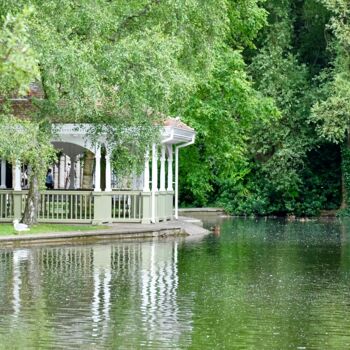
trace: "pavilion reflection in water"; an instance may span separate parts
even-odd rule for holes
[[[62,342],[74,339],[91,344],[92,340],[96,338],[96,344],[118,333],[120,340],[137,332],[144,343],[154,343],[161,339],[164,344],[176,344],[182,337],[191,332],[191,313],[180,311],[177,303],[178,293],[178,243],[174,241],[152,241],[88,246],[62,247],[55,248],[49,247],[13,250],[0,252],[0,296],[1,300],[0,313],[12,322],[24,322],[29,316],[28,311],[33,307],[40,307],[45,310],[41,315],[49,326],[55,329],[55,340]]]

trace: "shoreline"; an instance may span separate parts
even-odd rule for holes
[[[54,244],[53,245],[90,243],[94,242],[110,240],[157,238],[173,237],[204,236],[210,232],[202,227],[202,221],[191,218],[180,218],[176,221],[169,221],[152,224],[134,224],[124,223],[111,225],[108,229],[85,231],[74,231],[47,233],[42,233],[32,234],[28,233],[15,235],[0,236],[0,249],[5,248],[13,248],[26,246]]]
[[[226,213],[224,209],[219,207],[213,207],[193,208],[189,207],[187,208],[180,208],[178,212],[185,216],[189,215],[190,216],[192,215],[200,217],[203,216],[212,216],[225,217],[236,218],[251,219],[249,218],[258,219],[284,219],[290,221],[298,221],[322,219],[327,219],[338,218],[337,214],[339,211],[339,209],[335,210],[321,210],[318,216],[298,216],[293,214],[277,215],[273,214],[269,215],[240,215],[230,214]]]

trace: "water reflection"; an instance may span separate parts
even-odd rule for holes
[[[21,302],[20,296],[21,284],[22,283],[21,278],[21,272],[20,265],[21,261],[25,261],[28,260],[29,256],[29,252],[30,251],[22,249],[24,250],[19,250],[14,252],[13,255],[13,294],[12,292],[13,297],[12,301],[13,309],[13,318],[16,319],[18,318],[20,312]]]
[[[350,348],[350,242],[350,224],[337,222],[296,222],[228,219],[220,221],[220,235],[215,232],[199,241],[162,240],[94,245],[5,250],[0,251],[0,349],[50,349],[54,348],[115,349],[161,348],[226,349],[345,349]],[[208,224],[213,227],[212,219]]]
[[[39,304],[41,309],[40,322],[48,333],[44,338],[50,338],[50,346],[61,344],[86,344],[96,348],[116,345],[119,341],[130,347],[140,345],[165,346],[171,344],[176,347],[182,335],[191,330],[191,314],[186,312],[187,318],[178,319],[179,309],[177,298],[178,278],[177,261],[178,243],[172,240],[159,243],[155,241],[145,242],[134,242],[111,245],[80,246],[74,247],[20,249],[0,252],[1,269],[0,274],[0,296],[1,300],[0,313],[4,317],[0,318],[0,348],[7,331],[16,332],[12,320],[17,319],[19,330],[34,324],[33,311]],[[122,340],[126,335],[138,333],[127,340]],[[33,333],[26,334],[29,338],[35,336],[34,326]],[[53,328],[53,334],[49,334]]]
[[[143,250],[143,257],[147,257],[142,262],[141,278],[142,284],[142,295],[141,308],[143,323],[149,325],[147,337],[147,341],[154,343],[162,333],[164,335],[175,344],[179,341],[182,331],[178,317],[177,292],[178,282],[177,259],[177,253],[178,247],[175,241],[169,252],[169,247],[157,253],[155,245],[152,245],[151,250]],[[188,330],[191,330],[189,325]]]

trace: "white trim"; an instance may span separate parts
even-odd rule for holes
[[[175,151],[175,215],[175,219],[178,219],[178,164],[179,160],[178,159],[179,149],[194,144],[195,140],[195,133],[192,137],[192,140],[184,144],[183,144],[176,146]]]
[[[174,139],[174,129],[171,129],[170,131],[170,135],[169,137],[162,140],[161,142],[164,143],[168,143],[173,141]],[[164,136],[166,136],[166,134],[161,135]]]
[[[163,143],[167,143],[178,144],[184,142],[188,142],[192,140],[193,135],[195,135],[195,131],[194,130],[190,130],[169,126],[165,126],[162,132],[162,138],[166,138],[161,142]]]

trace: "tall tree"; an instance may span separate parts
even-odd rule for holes
[[[246,48],[253,48],[256,35],[265,24],[267,12],[261,6],[260,1],[254,0],[247,1],[241,0],[234,0],[229,3],[228,12],[229,20],[229,31],[224,43],[217,51],[217,58],[212,74],[205,79],[192,96],[183,114],[186,121],[197,130],[197,138],[195,146],[183,150],[180,164],[182,175],[182,184],[181,201],[198,205],[206,205],[215,201],[221,188],[225,184],[232,186],[250,171],[248,143],[253,136],[252,129],[258,125],[268,125],[276,116],[276,109],[270,99],[264,97],[252,87],[251,77],[247,73],[247,67],[243,59],[242,50]]]
[[[155,125],[167,112],[180,110],[190,93],[212,70],[216,56],[216,50],[220,48],[225,37],[229,20],[226,0],[191,1],[127,0],[110,1],[98,0],[83,0],[78,3],[72,0],[52,1],[30,0],[0,2],[0,14],[18,16],[26,6],[31,9],[31,14],[24,21],[18,20],[26,29],[25,38],[36,59],[31,67],[25,67],[28,74],[18,86],[23,87],[33,78],[42,89],[42,97],[32,97],[31,119],[43,134],[49,134],[51,122],[91,123],[94,127],[93,132],[99,133],[102,125],[109,125],[109,142],[116,150],[132,144],[134,161],[142,157],[147,144],[159,135]],[[8,84],[6,95],[23,94],[24,90]],[[35,215],[24,215],[30,225],[36,221]],[[121,131],[126,129],[140,131],[133,134],[131,143],[129,134]],[[18,50],[20,60],[26,60],[25,52]],[[2,55],[4,67],[8,65],[8,56]],[[4,18],[0,24],[6,29]],[[33,167],[33,177],[38,175]],[[8,109],[3,108],[3,113],[8,113]],[[27,211],[34,206],[27,205]]]
[[[313,102],[317,99],[315,77],[327,63],[326,40],[324,33],[325,24],[328,18],[328,11],[313,0],[308,0],[296,2],[287,0],[282,1],[268,0],[265,5],[269,13],[268,20],[269,25],[263,29],[257,40],[258,49],[255,54],[249,53],[250,69],[256,89],[274,100],[280,112],[281,117],[272,127],[255,129],[255,137],[251,144],[253,173],[246,181],[250,196],[246,196],[247,205],[240,207],[250,212],[259,214],[276,213],[314,214],[327,204],[327,198],[309,159],[322,144],[310,121],[310,112]]]
[[[292,206],[295,199],[298,195],[301,181],[300,174],[306,151],[311,149],[314,140],[309,129],[305,127],[308,106],[306,92],[308,91],[307,68],[298,62],[298,56],[293,53],[292,46],[294,36],[293,27],[295,16],[292,6],[292,1],[287,0],[283,1],[269,1],[266,5],[269,12],[269,26],[262,35],[260,50],[254,58],[250,67],[257,88],[275,100],[278,107],[281,112],[281,118],[268,133],[266,129],[260,129],[257,133],[254,144],[258,171],[265,179],[266,184],[271,188],[267,190],[268,196],[281,198],[281,207],[276,209],[282,211],[286,210],[285,206]]]
[[[24,7],[23,10],[15,15],[8,14],[4,19],[0,34],[0,95],[2,100],[0,112],[0,155],[3,159],[7,159],[14,165],[18,162],[26,163],[30,168],[29,178],[30,190],[27,199],[27,210],[25,211],[24,220],[28,223],[35,223],[39,201],[39,197],[38,193],[39,187],[38,179],[44,177],[48,164],[52,161],[53,157],[54,151],[47,134],[43,133],[35,122],[27,120],[21,120],[12,116],[13,103],[12,96],[28,94],[29,84],[35,80],[40,78],[37,59],[33,50],[30,44],[30,38],[28,30],[28,19],[31,14],[30,9]]]
[[[334,55],[333,67],[329,70],[325,71],[322,77],[324,83],[321,90],[322,95],[322,99],[314,105],[312,116],[313,121],[316,123],[316,128],[319,134],[326,139],[336,143],[342,143],[342,191],[343,195],[342,204],[343,208],[347,207],[349,199],[348,194],[350,190],[350,89],[350,25],[349,21],[350,15],[350,3],[345,0],[324,0],[320,1],[331,11],[331,17],[328,29],[334,37],[330,44],[330,49]]]

